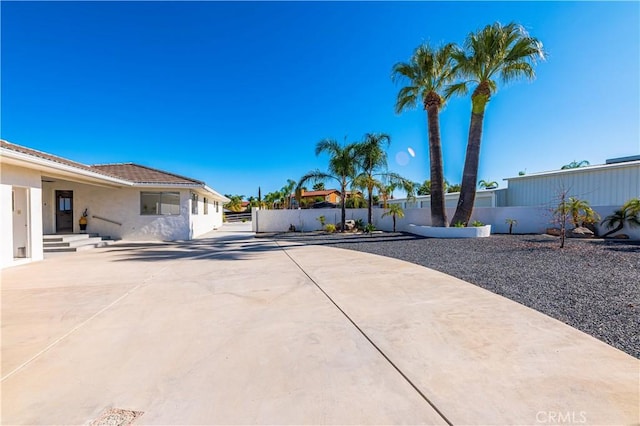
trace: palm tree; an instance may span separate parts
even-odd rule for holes
[[[454,193],[461,192],[461,185],[459,184],[449,184],[451,185],[447,185],[447,193]]]
[[[320,191],[325,190],[325,186],[324,182],[318,182],[313,185],[313,190],[316,191]]]
[[[387,203],[389,199],[393,199],[393,192],[400,186],[398,182],[390,182],[386,184],[381,183],[378,188],[379,193],[383,201],[383,208],[387,208],[388,203]]]
[[[352,184],[357,174],[357,155],[356,144],[349,144],[341,145],[333,139],[323,139],[317,143],[315,151],[316,155],[323,153],[328,153],[330,157],[328,169],[329,173],[322,172],[319,170],[312,171],[304,175],[298,183],[298,187],[302,187],[306,182],[311,181],[315,183],[331,179],[337,181],[340,187],[341,197],[341,231],[345,231],[346,209],[345,205],[346,199],[347,187]]]
[[[404,80],[409,84],[398,92],[395,109],[397,113],[414,108],[420,101],[427,114],[429,145],[431,196],[431,221],[434,226],[444,227],[448,225],[446,217],[444,189],[444,175],[440,131],[439,114],[450,95],[445,89],[455,76],[452,55],[456,48],[454,44],[447,44],[437,49],[432,48],[429,44],[424,44],[415,50],[408,63],[397,63],[393,68],[392,79],[397,80]]]
[[[379,185],[379,181],[375,177],[376,172],[386,172],[387,164],[387,154],[383,148],[390,145],[390,136],[383,133],[368,133],[364,135],[364,140],[356,145],[357,160],[358,160],[362,173],[357,177],[356,186],[367,190],[368,200],[368,223],[372,224],[372,215],[373,193],[374,188]]]
[[[382,217],[391,216],[392,216],[393,224],[393,232],[396,232],[396,217],[401,218],[405,217],[404,216],[404,212],[400,204],[394,204],[396,203],[389,205],[388,210],[382,214]]]
[[[562,166],[561,169],[563,169],[561,170],[578,168],[590,165],[589,161],[585,160],[583,160],[579,162],[573,161],[570,163]]]
[[[458,49],[453,54],[456,64],[456,70],[464,81],[451,85],[446,92],[450,94],[467,94],[471,83],[477,84],[471,96],[472,107],[467,148],[460,195],[456,211],[451,223],[468,223],[471,216],[476,194],[476,188],[484,114],[488,103],[497,90],[497,77],[505,84],[522,78],[535,79],[534,66],[537,60],[543,60],[545,55],[541,42],[535,38],[529,36],[523,27],[515,23],[511,23],[504,26],[499,23],[493,23],[475,33],[469,34],[464,45],[464,50]]]
[[[412,195],[414,191],[414,183],[396,173],[392,173],[387,170],[387,155],[383,147],[390,145],[390,136],[383,133],[368,133],[364,135],[364,140],[356,144],[356,151],[357,159],[361,172],[355,179],[355,186],[366,189],[368,198],[368,223],[372,225],[373,190],[381,186],[383,180],[389,183],[394,183],[399,187],[403,187],[408,194]]]
[[[603,235],[604,238],[623,229],[624,225],[627,224],[631,227],[640,227],[640,198],[635,198],[626,202],[621,209],[615,210],[613,214],[606,217],[601,223],[601,225],[605,225],[608,229],[614,228]]]
[[[283,197],[283,194],[279,191],[275,191],[269,193],[265,195],[264,200],[265,205],[269,209],[275,209],[277,205],[280,208]]]
[[[296,181],[289,179],[287,179],[287,184],[281,188],[281,193],[285,196],[284,203],[284,207],[288,209],[292,208],[291,207],[291,203],[292,193],[296,187]]]
[[[244,197],[243,195],[237,195],[225,194],[225,197],[229,198],[231,200],[227,203],[223,205],[223,207],[230,211],[235,212],[241,212],[243,209],[242,205],[242,201]]]
[[[478,184],[481,189],[494,189],[498,188],[499,184],[497,183],[499,182],[493,181],[480,180]]]
[[[505,223],[509,225],[509,234],[512,234],[513,226],[517,225],[518,221],[515,219],[511,218],[507,218],[505,221]]]
[[[590,207],[588,201],[579,199],[575,197],[570,197],[567,203],[567,206],[571,221],[574,227],[576,228],[581,226],[585,223],[593,223],[599,220],[598,214]]]

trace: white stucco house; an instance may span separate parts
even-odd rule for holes
[[[201,181],[171,173],[132,163],[95,165],[91,166],[0,140],[0,223],[2,238],[0,244],[0,268],[43,258],[43,235],[80,233],[79,220],[85,211],[87,220],[86,232],[128,240],[188,240],[221,226],[223,221],[223,204],[230,201]]]

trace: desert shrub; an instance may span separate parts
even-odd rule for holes
[[[324,228],[326,232],[333,233],[336,231],[336,225],[334,224],[326,224]]]

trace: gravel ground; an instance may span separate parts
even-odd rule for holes
[[[489,238],[469,239],[434,239],[399,233],[388,233],[368,235],[349,235],[314,233],[286,233],[269,236],[276,239],[294,240],[310,244],[319,244],[371,253],[400,259],[431,268],[459,278],[546,314],[597,338],[635,357],[640,359],[640,246],[638,242],[566,239],[565,248],[560,249],[558,238],[545,235],[493,235]]]

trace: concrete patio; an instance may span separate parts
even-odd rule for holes
[[[194,241],[182,243],[121,243],[91,251],[53,256],[41,262],[2,270],[2,424],[89,424],[109,407],[144,412],[134,424],[559,424],[637,424],[640,420],[640,361],[562,323],[463,281],[413,264],[372,255],[320,246],[285,245],[266,239],[254,239],[246,224],[234,224]]]

